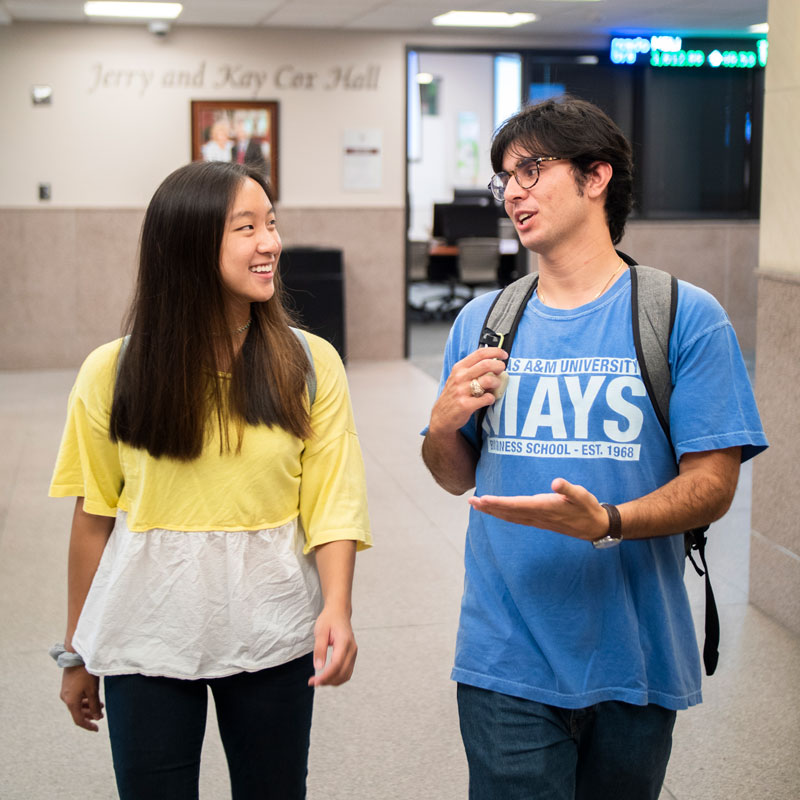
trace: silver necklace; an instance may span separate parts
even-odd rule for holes
[[[600,297],[607,289],[616,275],[624,268],[625,264],[624,260],[620,259],[619,265],[601,289],[589,302],[592,302]],[[536,291],[540,301],[544,304],[546,304],[543,293],[541,291],[538,285]]]

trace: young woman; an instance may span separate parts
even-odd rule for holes
[[[61,695],[76,725],[95,732],[103,714],[97,681],[104,675],[105,704],[119,794],[123,798],[196,798],[208,687],[212,690],[235,798],[304,798],[314,686],[342,684],[351,677],[357,650],[350,619],[355,549],[370,546],[363,468],[342,362],[327,341],[292,329],[282,303],[278,264],[281,247],[268,188],[261,174],[237,163],[192,163],[173,172],[157,190],[147,210],[142,231],[138,284],[128,323],[129,336],[97,348],[83,364],[70,397],[67,421],[50,491],[51,496],[76,496],[69,552],[68,616],[65,643],[54,651],[64,669]]]

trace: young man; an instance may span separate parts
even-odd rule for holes
[[[722,307],[705,291],[682,281],[669,352],[673,389],[670,406],[671,444],[664,434],[642,382],[633,342],[629,270],[616,251],[632,201],[631,149],[620,130],[599,108],[571,97],[526,108],[503,124],[492,146],[493,194],[503,202],[523,245],[538,254],[539,283],[522,316],[510,359],[500,348],[476,348],[493,294],[470,302],[456,320],[446,348],[442,384],[423,443],[423,459],[440,486],[457,495],[475,487],[465,553],[466,576],[454,669],[462,734],[470,769],[470,798],[656,800],[669,758],[675,711],[701,702],[700,661],[683,576],[685,558],[682,532],[721,518],[732,502],[740,464],[767,446],[735,335]],[[480,439],[476,434],[477,412],[488,406]],[[505,394],[498,391],[504,370],[509,377]]]

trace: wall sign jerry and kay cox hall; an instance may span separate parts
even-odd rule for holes
[[[168,69],[161,72],[152,69],[111,67],[100,62],[90,68],[90,84],[88,90],[90,94],[100,90],[117,90],[132,91],[141,96],[153,88],[192,88],[248,90],[253,98],[258,97],[262,90],[374,91],[378,89],[380,70],[378,65],[370,64],[362,66],[346,65],[335,65],[321,71],[304,70],[291,64],[280,65],[272,71],[247,69],[239,64],[224,63],[212,68],[204,60],[194,69]]]

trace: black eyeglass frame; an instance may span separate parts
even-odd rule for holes
[[[522,159],[515,170],[505,171],[494,174],[488,185],[489,189],[497,201],[503,202],[506,188],[512,176],[514,177],[520,187],[525,190],[533,188],[539,181],[541,174],[540,167],[542,163],[563,160],[567,160],[562,157],[546,156],[541,157]],[[536,178],[527,186],[522,183],[517,174],[521,167],[528,166],[532,163],[536,165]]]

